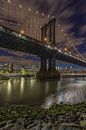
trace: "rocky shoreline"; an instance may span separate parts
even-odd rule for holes
[[[58,105],[54,104],[51,108],[47,109],[45,109],[39,106],[34,106],[30,107],[26,105],[13,105],[9,106],[5,105],[6,106],[0,106],[0,130],[54,130],[56,127],[61,125],[62,124],[72,124],[70,125],[76,127],[81,130],[86,130],[86,103],[76,104],[77,105],[64,104],[62,103]]]

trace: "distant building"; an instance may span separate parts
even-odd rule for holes
[[[10,62],[9,67],[9,71],[12,72],[14,71],[13,66],[13,62]]]

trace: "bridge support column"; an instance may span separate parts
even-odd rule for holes
[[[52,71],[55,72],[56,70],[56,60],[54,59],[52,59]]]
[[[41,78],[47,78],[45,79],[52,78],[60,78],[60,74],[56,69],[56,63],[55,58],[51,58],[47,59],[43,57],[41,57],[40,71],[37,73],[37,77],[40,79]],[[47,61],[48,61],[48,62],[47,63]]]
[[[42,57],[41,58],[41,62],[40,67],[40,71],[46,71],[47,69],[47,59]]]
[[[51,71],[52,67],[52,61],[50,57],[48,60],[48,71]]]
[[[51,72],[56,70],[56,62],[54,58],[49,58],[48,61],[48,71],[50,71]]]

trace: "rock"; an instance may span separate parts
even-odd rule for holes
[[[12,120],[8,120],[7,123],[8,124],[13,123]]]
[[[47,124],[47,126],[48,130],[51,130],[52,128],[52,123],[51,122]]]
[[[39,120],[35,120],[34,123],[34,124],[38,125],[36,124],[39,124]]]
[[[22,117],[27,118],[30,116],[27,114],[26,114]]]
[[[18,118],[17,121],[19,124],[20,125],[23,127],[26,125],[26,122],[25,118]]]
[[[35,130],[41,130],[42,126],[43,125],[39,124],[35,127]]]
[[[4,128],[4,130],[9,130],[13,127],[13,123],[9,123],[11,124],[7,124]]]
[[[86,120],[82,120],[84,121],[80,121],[80,126],[84,128],[86,128]]]
[[[41,130],[48,130],[48,127],[46,123],[43,123],[43,126]]]
[[[15,126],[10,129],[12,130],[17,130],[19,129]]]
[[[6,125],[6,121],[2,121],[4,122],[0,122],[0,128],[5,126]]]
[[[19,122],[16,122],[11,129],[12,130],[21,130],[21,126],[17,123]]]
[[[27,127],[28,129],[31,128],[35,127],[36,125],[33,123],[28,126]]]

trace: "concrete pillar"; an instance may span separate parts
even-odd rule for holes
[[[43,61],[44,61],[44,65],[43,68],[45,72],[47,69],[47,61],[45,57]]]
[[[54,58],[52,60],[52,71],[55,71],[56,69],[56,62]]]
[[[51,72],[56,70],[56,63],[55,58],[49,58],[48,63],[48,71],[52,71]]]
[[[40,66],[41,64],[40,71],[46,71],[47,69],[47,62],[46,58],[42,57],[41,58],[41,62]]]
[[[40,71],[43,71],[43,58],[41,56],[40,61]]]
[[[52,59],[50,57],[48,60],[48,71],[51,71],[52,69]]]

